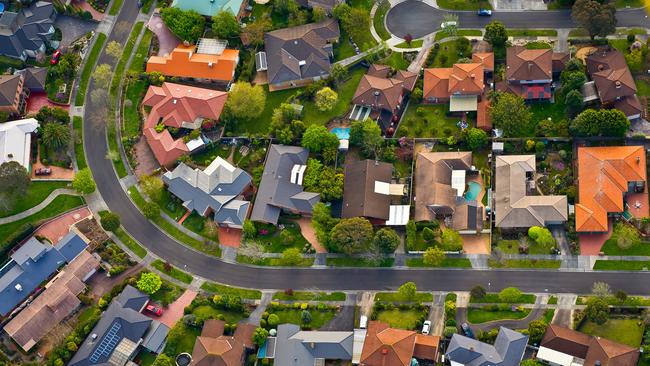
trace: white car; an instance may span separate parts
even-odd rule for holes
[[[367,328],[367,324],[368,320],[367,316],[363,316],[363,314],[360,318],[360,329],[365,329]]]
[[[455,27],[457,26],[457,22],[455,21],[446,21],[441,23],[441,29],[444,29],[448,27]]]
[[[428,335],[430,332],[431,325],[431,321],[428,320],[423,323],[422,333],[421,331],[421,333],[425,335]]]

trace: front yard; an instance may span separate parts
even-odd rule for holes
[[[10,210],[4,210],[0,211],[0,217],[4,217],[11,216],[24,211],[37,205],[47,198],[54,190],[67,187],[68,183],[67,182],[51,181],[33,181],[30,185],[25,196],[21,197]]]
[[[410,103],[396,132],[397,137],[407,136],[407,137],[430,138],[445,138],[451,136],[459,136],[461,129],[456,125],[462,118],[448,115],[449,109],[448,104],[430,105]]]
[[[474,324],[478,324],[498,320],[514,319],[515,320],[525,318],[530,313],[530,309],[519,308],[507,306],[498,306],[487,306],[480,308],[469,308],[467,317],[469,322]]]
[[[373,320],[377,320],[383,322],[388,323],[390,327],[411,330],[419,330],[429,314],[429,308],[421,304],[413,305],[406,305],[396,306],[390,303],[386,304],[382,303],[375,303],[371,317]]]
[[[636,348],[638,348],[641,343],[644,331],[644,328],[642,320],[635,318],[617,318],[615,319],[609,319],[606,323],[599,325],[590,321],[586,321],[577,329],[581,332],[594,336],[598,336]]]

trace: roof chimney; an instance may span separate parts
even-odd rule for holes
[[[473,72],[471,75],[470,73],[470,78],[473,79],[475,79],[476,76]]]
[[[23,289],[21,284],[16,284],[15,287],[16,290],[20,292],[22,292]]]
[[[530,72],[532,69],[533,64],[532,62],[528,62],[528,71]]]
[[[598,70],[601,71],[605,70],[604,69],[604,65],[603,64],[599,64],[598,66]]]

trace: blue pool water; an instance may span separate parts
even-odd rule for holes
[[[345,128],[338,127],[334,128],[330,131],[333,133],[337,136],[339,140],[348,140],[350,135],[350,128]]]
[[[481,185],[479,183],[475,182],[469,182],[468,184],[469,188],[465,194],[465,198],[468,200],[476,200],[480,193],[482,189]]]

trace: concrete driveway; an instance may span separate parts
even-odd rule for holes
[[[92,21],[82,20],[82,19],[65,15],[58,15],[55,22],[55,27],[61,29],[62,33],[61,47],[66,47],[85,34],[96,29],[98,24],[98,23]]]

